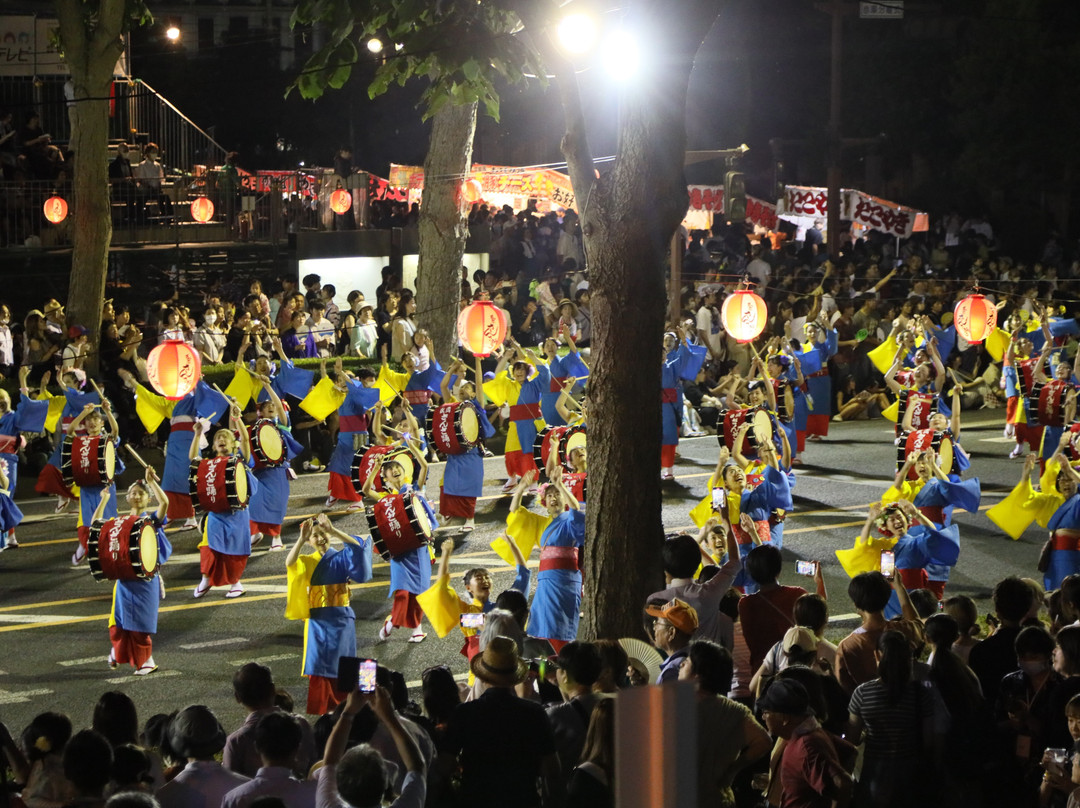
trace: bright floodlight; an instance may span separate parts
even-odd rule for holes
[[[576,54],[585,53],[593,47],[596,37],[596,26],[592,17],[583,13],[573,13],[564,17],[558,25],[558,39],[561,45],[567,52]]]
[[[181,32],[177,26],[173,25],[167,28],[165,33],[167,38],[171,41],[176,41],[180,38]]]
[[[373,37],[367,41],[367,49],[374,54],[380,53],[383,49],[383,44],[380,39]]]
[[[606,70],[611,77],[623,81],[634,78],[638,72],[640,64],[640,54],[639,43],[632,33],[623,29],[619,29],[608,36],[604,46],[603,63]]]

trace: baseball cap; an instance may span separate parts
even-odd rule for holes
[[[782,641],[782,649],[785,654],[797,649],[800,653],[808,653],[812,651],[816,651],[818,642],[814,635],[808,628],[800,626],[796,626],[789,629],[785,634]]]
[[[667,620],[672,625],[680,631],[688,635],[692,635],[698,629],[699,621],[696,610],[684,601],[676,598],[661,606],[655,606],[647,607],[646,611],[649,615]]]

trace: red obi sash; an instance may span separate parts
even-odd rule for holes
[[[541,407],[538,402],[523,404],[518,404],[510,406],[510,421],[537,420],[542,417]]]
[[[1070,551],[1080,551],[1080,534],[1067,534],[1063,531],[1059,530],[1053,532],[1052,541],[1052,547],[1055,550]]]
[[[432,394],[430,390],[424,389],[418,389],[416,390],[405,390],[402,395],[409,404],[414,405],[418,405],[427,404],[430,400]]]
[[[677,392],[676,388],[663,388],[661,392],[661,403],[677,403]]]
[[[172,423],[170,427],[170,432],[179,432],[184,431],[189,432],[193,432],[195,422],[193,421],[177,421]]]
[[[344,432],[366,432],[368,428],[367,417],[365,413],[361,415],[339,415],[339,431]]]
[[[545,547],[541,550],[539,567],[539,571],[555,570],[578,571],[578,556],[577,549],[573,547],[553,546],[555,547]]]

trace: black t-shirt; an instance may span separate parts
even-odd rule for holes
[[[995,703],[999,686],[1003,677],[1018,670],[1019,666],[1014,646],[1015,639],[1021,628],[1017,626],[1003,626],[994,634],[972,648],[969,658],[969,665],[978,677],[986,703],[991,706]]]
[[[474,808],[532,808],[541,804],[537,785],[543,759],[555,752],[553,732],[544,708],[539,704],[521,699],[508,689],[493,688],[484,692],[479,699],[459,705],[451,715],[446,736],[446,751],[457,753],[462,770],[462,803]]]

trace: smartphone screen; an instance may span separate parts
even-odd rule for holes
[[[890,551],[882,551],[880,561],[880,570],[883,576],[890,579],[894,576],[895,568],[894,553]]]
[[[796,568],[797,574],[807,576],[814,576],[814,566],[813,562],[801,560],[797,562]]]
[[[342,692],[349,692],[357,687],[361,660],[357,657],[347,656],[343,656],[339,658],[338,667],[338,682],[337,687]]]
[[[477,629],[482,629],[485,621],[485,615],[482,613],[463,613],[460,617],[460,624],[462,628]]]
[[[373,659],[366,659],[361,662],[359,666],[359,672],[357,688],[360,692],[370,693],[375,691],[376,686],[377,662]]]

